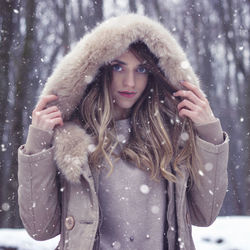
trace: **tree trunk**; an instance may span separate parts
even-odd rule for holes
[[[6,172],[7,172],[5,159],[5,155],[7,152],[7,145],[5,145],[6,141],[4,134],[6,132],[5,129],[6,120],[8,119],[8,109],[7,111],[10,80],[9,78],[10,70],[9,66],[10,64],[10,49],[12,44],[13,34],[13,21],[12,21],[15,5],[16,7],[16,0],[10,1],[4,1],[1,3],[0,14],[1,19],[0,28],[1,32],[0,53],[0,104],[1,108],[0,117],[0,139],[1,143],[0,154],[0,186],[1,184],[0,191],[0,205],[3,207],[0,207],[0,227],[2,226],[2,222],[6,216],[6,212],[8,205],[4,198],[6,191],[4,184],[6,181]]]
[[[137,11],[136,0],[129,0],[129,8],[130,12],[136,13]]]
[[[19,66],[16,80],[15,85],[15,96],[13,112],[13,121],[10,136],[12,140],[12,157],[10,166],[6,165],[10,170],[5,190],[6,190],[5,199],[7,204],[9,204],[10,208],[7,218],[2,222],[4,227],[21,227],[22,225],[19,217],[19,213],[17,203],[17,189],[18,185],[17,178],[17,151],[18,147],[22,144],[23,140],[24,133],[23,128],[24,121],[23,116],[28,97],[27,98],[28,84],[31,78],[29,75],[32,74],[33,70],[35,36],[34,32],[35,28],[35,20],[36,2],[33,0],[26,0],[26,13],[25,17],[26,25],[24,45]]]

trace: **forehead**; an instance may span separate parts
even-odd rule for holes
[[[125,52],[118,57],[116,57],[113,61],[117,60],[123,62],[127,64],[134,64],[132,65],[136,64],[135,65],[141,64],[141,61],[136,57],[135,56],[130,50],[126,50]]]

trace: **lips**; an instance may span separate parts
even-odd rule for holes
[[[118,93],[122,96],[127,98],[131,98],[135,96],[136,94],[136,92],[124,91],[118,91]]]

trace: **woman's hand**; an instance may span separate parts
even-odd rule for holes
[[[32,114],[32,125],[36,127],[37,128],[44,130],[49,131],[53,130],[56,125],[63,125],[63,122],[62,115],[57,106],[46,107],[47,104],[52,101],[55,101],[58,97],[54,95],[46,95],[41,98],[36,107],[33,111]]]
[[[176,97],[181,97],[183,100],[177,106],[179,113],[180,118],[185,116],[189,118],[193,121],[195,125],[200,125],[209,123],[215,120],[215,118],[208,101],[204,94],[202,92],[198,87],[191,84],[188,82],[184,81],[180,83],[187,89],[185,90],[180,90],[172,94]]]

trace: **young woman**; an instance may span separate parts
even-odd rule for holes
[[[215,118],[206,97],[200,89],[198,80],[187,60],[185,54],[167,30],[159,24],[143,16],[131,14],[107,20],[85,36],[67,56],[63,59],[47,82],[38,104],[34,110],[26,144],[19,148],[19,199],[20,213],[24,226],[32,237],[38,240],[45,240],[61,234],[60,242],[57,249],[83,250],[98,249],[142,249],[146,250],[159,249],[184,249],[191,250],[195,249],[191,233],[191,225],[208,226],[214,221],[220,210],[227,188],[228,137],[222,131],[219,120]]]

